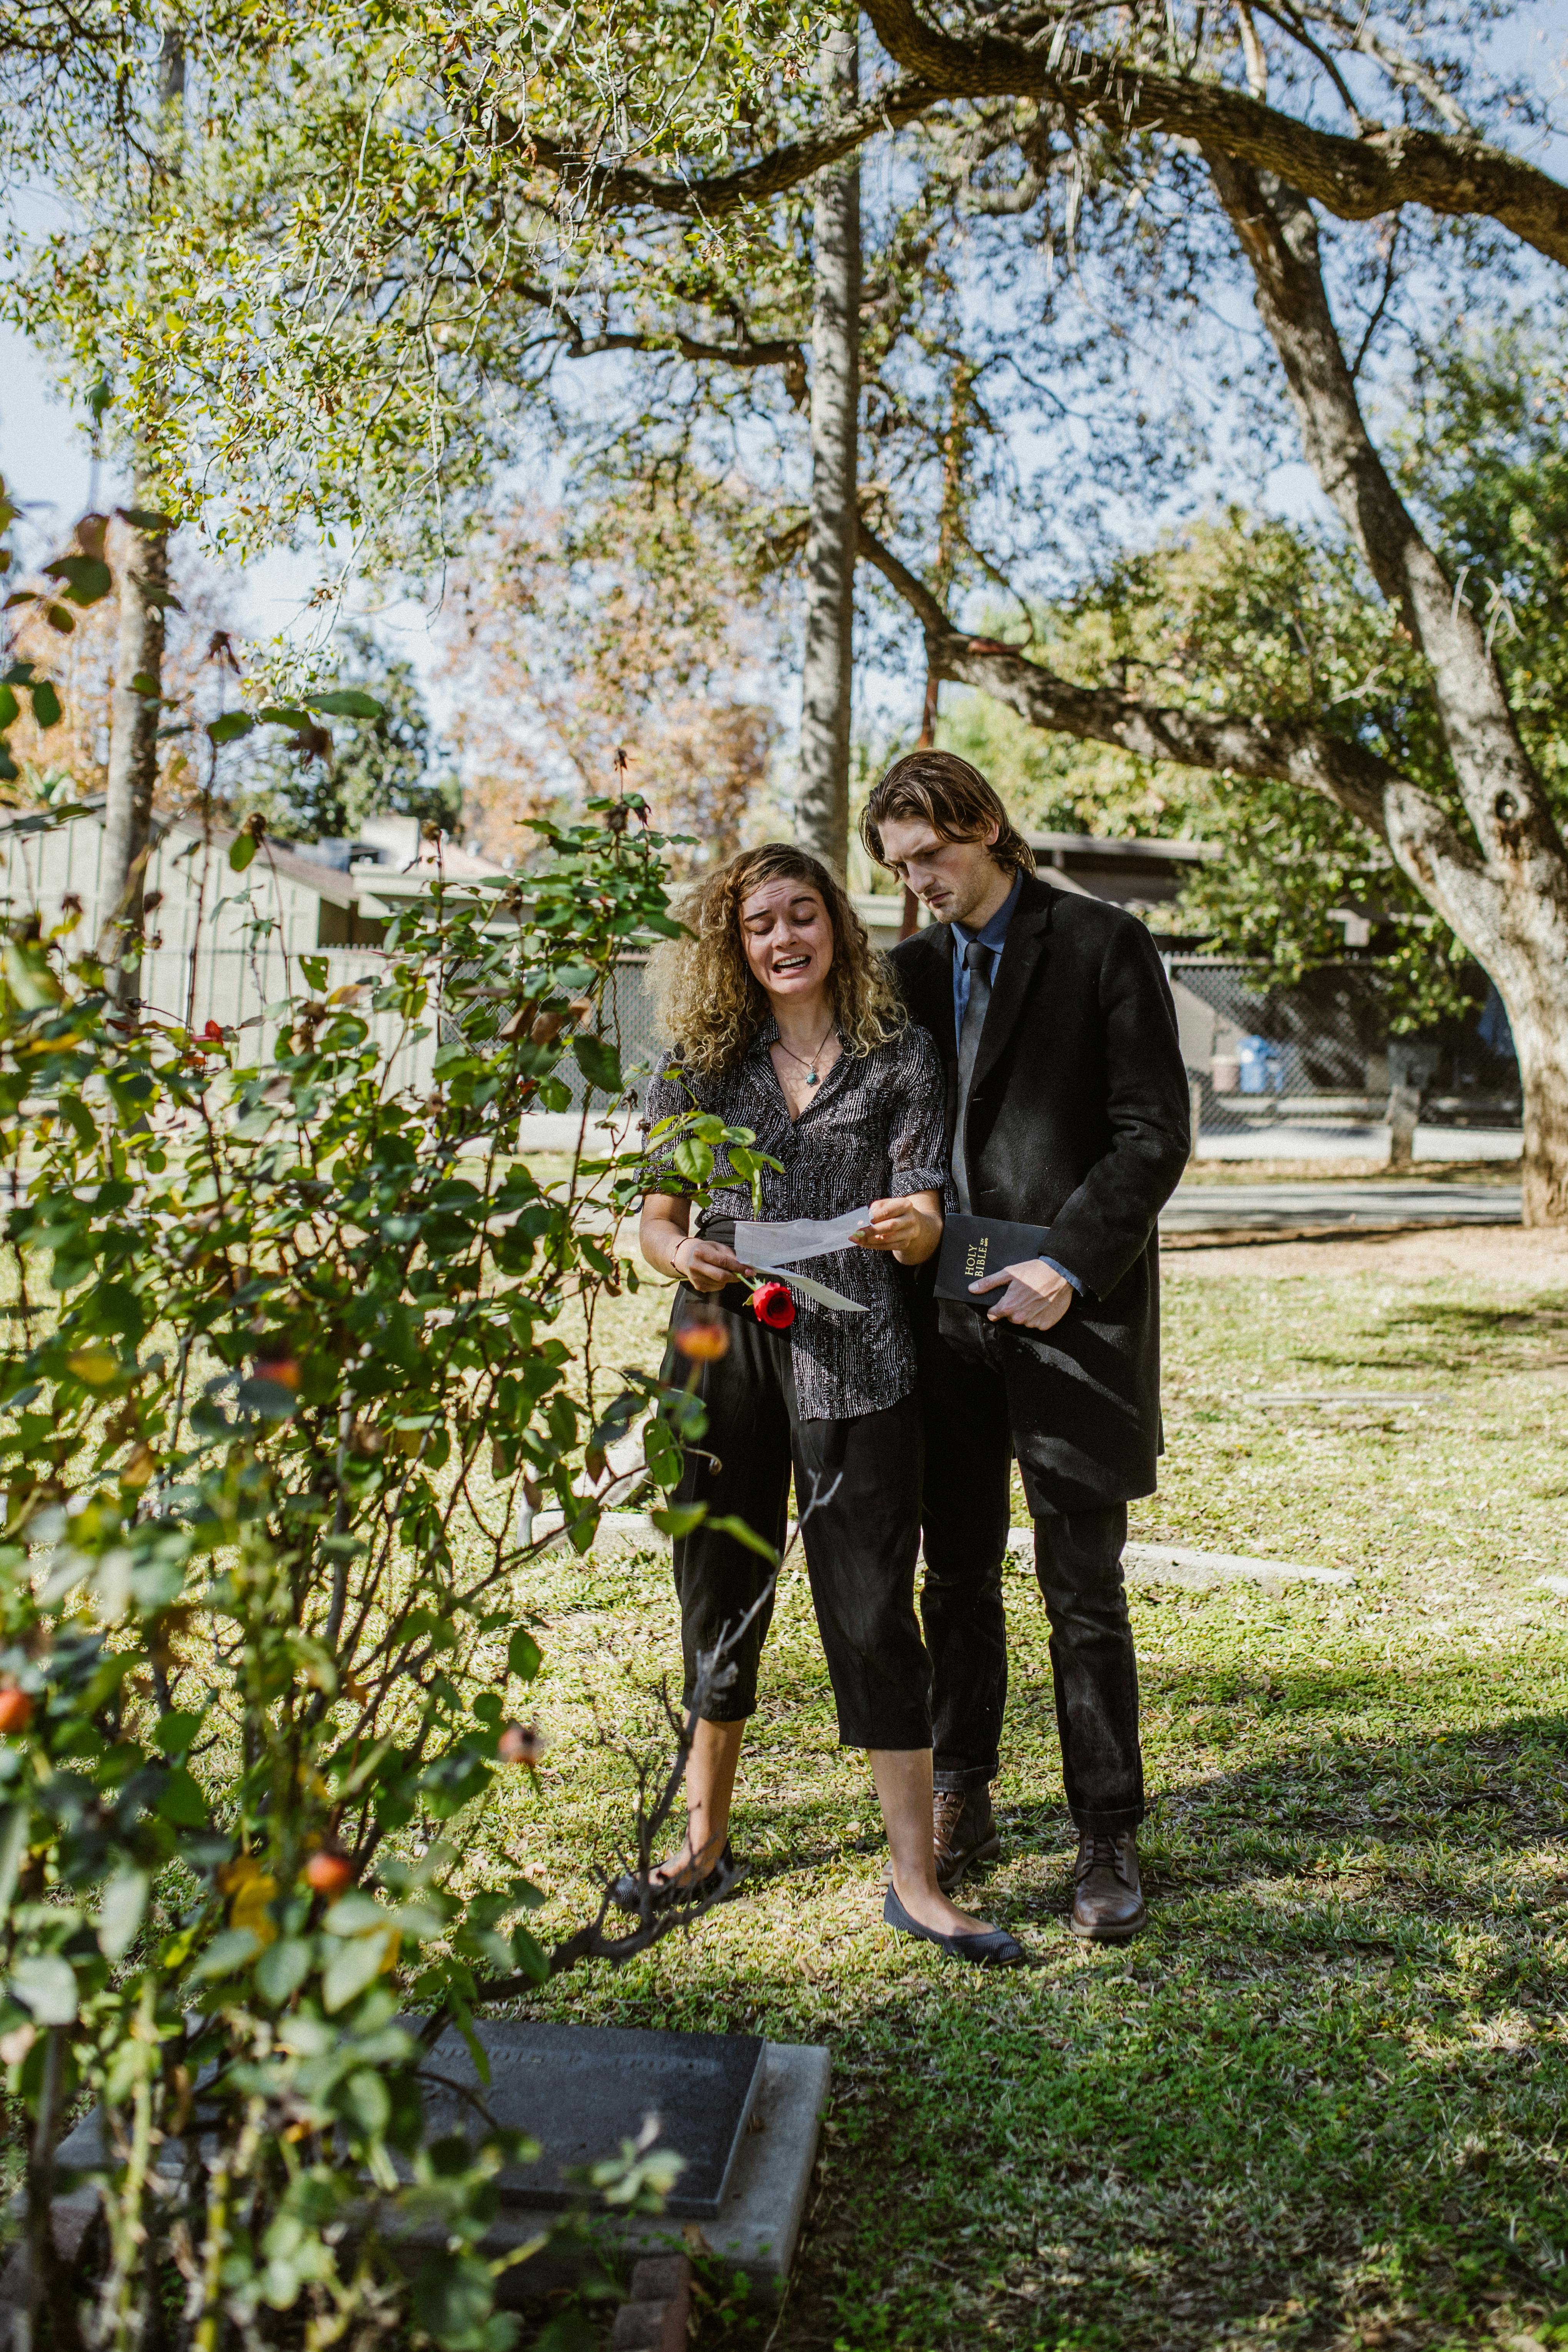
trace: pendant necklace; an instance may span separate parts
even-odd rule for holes
[[[819,1083],[819,1074],[815,1065],[828,1039],[836,1034],[836,1024],[831,1023],[808,1059],[802,1056],[784,1045],[781,1037],[775,1040],[780,1050],[807,1071],[806,1082],[807,1087],[814,1087]]]

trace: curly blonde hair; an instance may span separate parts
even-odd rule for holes
[[[768,998],[746,961],[739,915],[742,902],[753,890],[773,880],[799,880],[816,890],[828,911],[835,948],[826,986],[842,1046],[850,1055],[866,1055],[898,1034],[905,1017],[883,958],[873,948],[847,895],[827,868],[809,854],[787,843],[770,843],[733,856],[690,890],[675,910],[690,936],[660,944],[650,958],[650,977],[662,1035],[675,1042],[683,1066],[698,1076],[716,1076],[738,1064],[769,1013]]]

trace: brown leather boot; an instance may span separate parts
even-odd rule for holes
[[[989,1784],[982,1784],[968,1791],[937,1790],[933,1808],[933,1838],[937,1881],[943,1894],[952,1894],[972,1864],[994,1858],[1001,1853],[1001,1842],[994,1824]]]
[[[1112,1943],[1128,1940],[1146,1924],[1147,1913],[1142,1891],[1135,1834],[1131,1831],[1111,1836],[1082,1832],[1073,1874],[1074,1894],[1069,1924],[1074,1935],[1091,1940]]]

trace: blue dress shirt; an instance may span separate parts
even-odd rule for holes
[[[973,932],[955,919],[950,926],[955,941],[953,956],[953,989],[955,1036],[961,1039],[971,987],[971,971],[964,950],[976,940],[991,951],[990,980],[994,990],[1007,932],[1019,899],[1023,876],[1019,868],[1006,898],[981,929]],[[1080,1298],[1085,1294],[1083,1281],[1058,1261],[1042,1254],[1043,1261],[1064,1277]]]

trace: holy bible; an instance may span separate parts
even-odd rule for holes
[[[969,1285],[997,1274],[1009,1265],[1039,1256],[1049,1243],[1049,1227],[970,1215],[950,1214],[946,1220],[937,1264],[935,1295],[940,1298],[964,1301],[985,1311],[994,1305],[998,1292],[972,1296]]]

